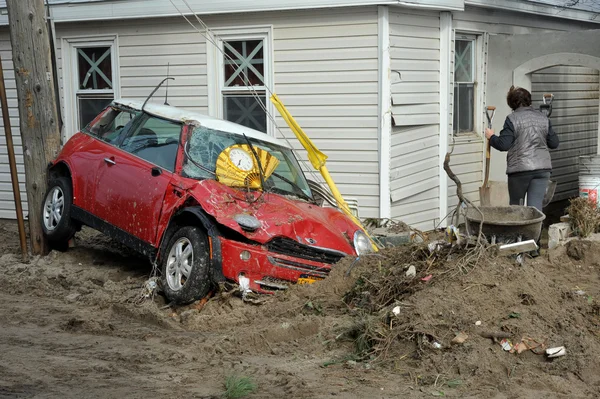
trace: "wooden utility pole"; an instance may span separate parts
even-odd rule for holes
[[[57,118],[57,107],[54,87],[50,48],[44,4],[44,0],[6,0],[8,12],[13,58],[18,98],[20,125],[26,176],[26,185],[28,204],[28,213],[32,254],[47,254],[49,248],[42,232],[41,212],[47,185],[47,165],[58,153],[60,146],[60,134]]]

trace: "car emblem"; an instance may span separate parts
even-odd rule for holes
[[[305,239],[308,244],[312,245],[316,244],[316,240],[315,240],[312,238],[307,238]]]

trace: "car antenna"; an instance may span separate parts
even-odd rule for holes
[[[175,80],[175,79],[171,77],[167,77],[161,81],[150,94],[146,99],[143,104],[141,109],[142,113],[146,104],[149,100],[161,86],[165,81],[170,80]]]
[[[261,187],[264,191],[265,187],[265,183],[264,174],[261,162],[255,149],[251,142],[246,135],[246,134],[242,133],[246,141],[252,152],[252,153],[256,160],[258,165],[259,173],[261,181]]]
[[[164,105],[165,105],[169,106],[168,101],[167,103],[168,97],[168,93],[169,83],[167,80],[165,95],[165,100]],[[169,63],[168,61],[167,68],[167,78],[169,78],[170,61]]]

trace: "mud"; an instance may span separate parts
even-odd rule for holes
[[[486,398],[596,398],[600,389],[600,284],[599,243],[583,244],[576,252],[563,247],[518,266],[508,259],[495,258],[465,275],[439,274],[433,271],[433,278],[402,299],[398,322],[436,337],[443,348],[425,347],[413,338],[399,339],[390,350],[394,362],[378,362],[373,359],[355,359],[355,344],[347,335],[361,317],[360,309],[350,308],[342,299],[360,277],[387,264],[404,271],[407,254],[397,249],[359,260],[345,259],[336,266],[328,279],[310,286],[298,286],[255,305],[242,302],[235,291],[216,294],[202,309],[195,305],[173,309],[165,305],[162,296],[146,297],[145,284],[153,269],[149,262],[88,229],[78,235],[78,246],[65,253],[58,253],[23,264],[18,255],[18,239],[14,224],[3,222],[0,226],[0,302],[0,398],[94,398],[121,397],[220,398],[226,377],[232,374],[248,376],[259,385],[252,398],[364,398],[416,398],[436,396]],[[500,345],[478,335],[483,330],[512,332],[516,339],[523,335],[546,341],[549,346],[567,346],[567,356],[551,360],[528,351],[518,355],[502,351]],[[463,345],[449,344],[459,331],[469,336]],[[419,278],[429,271],[417,270]]]

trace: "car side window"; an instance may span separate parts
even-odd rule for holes
[[[83,131],[104,141],[113,144],[117,142],[119,137],[132,122],[136,115],[132,112],[113,107],[109,107],[97,118],[86,126]]]
[[[178,147],[179,146],[182,124],[146,115],[136,126],[132,128],[130,133],[126,136],[121,145],[122,149],[164,169],[170,171],[174,171]]]

